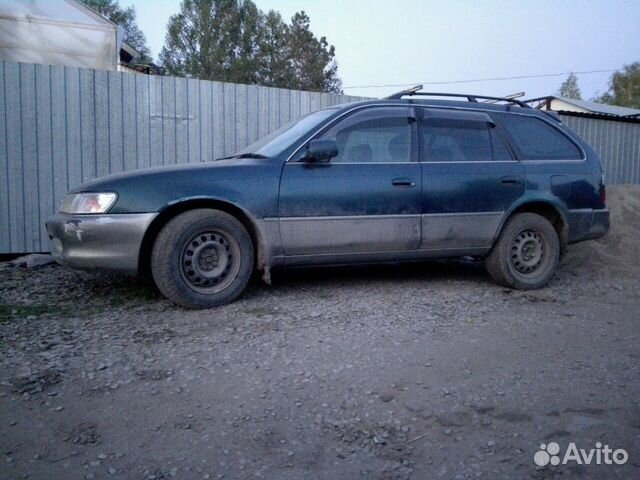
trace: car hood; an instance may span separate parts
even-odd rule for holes
[[[264,166],[267,161],[263,159],[259,160],[253,159],[228,159],[215,161],[190,164],[183,164],[144,168],[123,172],[116,173],[100,177],[83,183],[69,191],[70,193],[111,191],[124,184],[135,182],[144,182],[164,178],[205,175],[209,178],[214,178],[218,180],[233,178],[241,172],[245,175],[253,170],[256,175],[261,169],[256,167]]]
[[[91,192],[115,192],[119,196],[109,213],[132,213],[157,212],[171,204],[189,199],[205,198],[214,199],[236,203],[247,200],[246,196],[263,189],[277,192],[281,163],[271,159],[230,159],[217,161],[143,169],[106,176],[84,183],[70,191],[70,193]]]

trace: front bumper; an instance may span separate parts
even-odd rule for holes
[[[85,270],[102,270],[133,274],[137,273],[140,250],[144,235],[157,213],[143,213],[139,214],[74,215],[60,214],[50,218],[45,224],[50,238],[52,255],[58,263],[73,268]]]
[[[569,227],[569,234],[568,243],[574,243],[586,240],[601,238],[608,232],[610,225],[610,216],[609,209],[597,209],[571,210],[568,215]]]

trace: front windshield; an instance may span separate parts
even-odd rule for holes
[[[290,146],[303,135],[312,129],[337,111],[337,107],[314,112],[287,124],[236,153],[232,156],[237,156],[250,153],[260,155],[267,157],[272,157],[280,153]]]

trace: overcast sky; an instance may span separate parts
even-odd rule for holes
[[[276,9],[288,20],[296,11],[305,10],[311,18],[311,28],[318,37],[323,35],[335,46],[339,70],[347,94],[381,96],[397,91],[401,87],[365,88],[346,88],[354,86],[441,82],[615,69],[640,59],[640,0],[482,0],[399,1],[375,0],[254,0],[261,10]],[[489,81],[427,86],[428,90],[500,95],[524,91],[527,98],[555,93],[566,75],[551,77]],[[136,6],[139,25],[146,36],[155,58],[163,45],[166,25],[170,16],[179,10],[179,0],[120,0],[120,4]],[[606,91],[610,72],[578,75],[580,88],[587,99]]]

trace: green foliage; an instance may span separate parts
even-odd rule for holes
[[[577,82],[578,80],[575,74],[571,73],[563,83],[562,83],[558,92],[559,95],[571,99],[582,100],[581,93]]]
[[[265,14],[250,0],[183,0],[180,12],[170,18],[160,60],[169,74],[211,80],[328,92],[341,92],[341,82],[337,74],[334,47],[329,45],[325,37],[317,39],[310,30],[310,18],[302,11],[293,16],[290,26],[284,22],[280,14],[272,10]]]
[[[187,76],[204,79],[237,82],[254,83],[257,67],[256,57],[259,29],[259,12],[253,3],[230,0],[185,0],[181,5],[181,11],[169,19],[165,43],[160,55],[160,60],[170,74],[178,76]]]
[[[55,305],[42,305],[44,304],[25,305],[0,304],[0,324],[8,322],[15,319],[24,319],[30,317],[39,317],[71,312],[71,308],[66,308]]]
[[[79,0],[84,4],[104,17],[123,28],[125,32],[124,41],[139,52],[139,56],[134,59],[134,63],[149,64],[152,62],[151,54],[146,42],[146,37],[137,25],[135,7],[122,8],[119,4],[117,0]]]
[[[305,90],[313,90],[318,89],[329,92],[341,92],[341,82],[337,74],[337,64],[335,60],[335,46],[330,46],[324,36],[317,40],[310,30],[310,19],[303,10],[294,15],[289,28],[288,49],[292,79],[292,84],[290,88]]]
[[[258,57],[258,68],[259,74],[256,83],[265,86],[291,88],[292,78],[289,59],[285,52],[287,51],[289,39],[289,26],[283,22],[281,15],[274,10],[270,10],[263,18],[261,34],[257,53]]]
[[[609,91],[602,95],[593,99],[597,102],[626,107],[635,108],[640,108],[640,62],[636,62],[629,65],[625,65],[622,70],[614,72],[611,77],[609,83]]]

